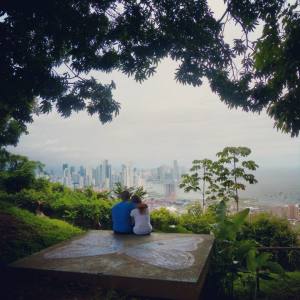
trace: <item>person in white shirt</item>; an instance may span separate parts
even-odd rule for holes
[[[133,232],[137,235],[147,235],[151,233],[152,229],[152,227],[150,221],[150,215],[149,210],[147,204],[143,203],[142,202],[141,198],[135,195],[134,194],[131,198],[131,199],[134,204],[136,204],[136,208],[132,210],[130,214],[134,223]]]

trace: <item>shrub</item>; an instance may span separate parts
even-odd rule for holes
[[[154,229],[154,230],[165,231],[174,226],[180,225],[179,224],[180,220],[178,215],[177,214],[172,212],[166,208],[158,208],[160,209],[153,210],[151,213],[151,222]]]
[[[0,263],[4,264],[28,255],[54,244],[67,239],[82,232],[82,230],[63,221],[35,215],[23,209],[18,208],[6,203],[0,202],[0,231],[1,235],[0,244]]]
[[[186,206],[186,211],[188,215],[193,216],[201,216],[203,213],[203,209],[200,203],[198,202],[200,201],[197,201],[193,202]]]
[[[180,224],[186,229],[194,233],[203,234],[209,234],[211,230],[211,226],[215,221],[215,217],[211,214],[204,214],[197,216],[187,213],[180,216]]]
[[[105,196],[106,194],[93,192],[91,189],[73,191],[58,184],[54,184],[40,180],[35,183],[35,189],[24,189],[18,193],[13,194],[1,193],[0,196],[0,200],[13,204],[21,208],[27,209],[31,212],[36,212],[38,209],[48,216],[65,220],[75,225],[85,228],[98,228],[100,223],[102,228],[106,229],[111,228],[112,223],[111,216],[111,207],[116,201],[106,198],[99,198]]]
[[[293,229],[287,220],[283,219],[263,213],[253,217],[251,222],[246,222],[238,238],[241,240],[244,239],[252,239],[259,243],[261,246],[272,247],[280,246],[291,247],[299,245],[297,238],[297,233]],[[282,266],[289,270],[298,269],[300,268],[300,253],[295,251],[282,251],[278,252],[273,252],[275,260],[279,262]]]
[[[58,218],[62,218],[69,222],[81,227],[86,228],[97,228],[100,222],[102,228],[106,229],[111,228],[112,223],[111,216],[111,210],[112,206],[116,203],[116,201],[107,199],[99,199],[95,196],[89,198],[83,193],[75,191],[68,191],[61,196],[56,199],[51,205],[51,210],[50,214]]]

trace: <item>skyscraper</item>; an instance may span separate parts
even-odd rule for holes
[[[173,175],[173,178],[174,182],[177,182],[175,183],[179,182],[180,178],[180,175],[179,168],[177,160],[174,160],[173,163],[173,171],[172,169],[173,173],[172,171]]]
[[[165,189],[165,197],[168,199],[175,200],[176,196],[176,187],[174,183],[167,183],[164,185]]]
[[[129,187],[133,186],[133,176],[132,171],[131,164],[125,165],[123,163],[121,173],[122,181],[121,183],[125,186]]]
[[[102,166],[101,164],[97,166],[95,172],[95,183],[97,187],[102,188]]]
[[[103,160],[102,164],[99,166],[98,166],[96,174],[97,175],[95,179],[96,183],[97,186],[102,189],[103,188],[107,190],[112,188],[112,173],[111,166],[108,162],[108,160]]]
[[[67,163],[63,163],[62,167],[63,173],[65,170],[66,169],[68,168],[68,164]]]
[[[79,171],[79,175],[83,177],[85,177],[85,172],[86,174],[85,169],[83,166],[80,166]]]

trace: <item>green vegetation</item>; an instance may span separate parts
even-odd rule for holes
[[[90,189],[74,191],[59,184],[53,184],[42,179],[37,179],[35,183],[36,185],[34,188],[24,189],[21,192],[13,194],[4,193],[0,194],[0,200],[10,203],[12,203],[18,207],[26,209],[32,212],[41,212],[50,217],[61,219],[81,227],[95,229],[100,227],[103,229],[111,228],[112,223],[111,216],[111,207],[116,201],[108,198],[104,198],[103,194],[94,192]],[[38,184],[42,182],[42,189]]]
[[[151,212],[151,223],[154,229],[154,231],[170,232],[185,233],[189,233],[190,231],[180,224],[181,218],[178,214],[172,212],[165,208],[161,208],[155,210]]]
[[[3,264],[28,255],[69,238],[75,235],[84,232],[79,228],[71,225],[61,220],[53,219],[43,216],[37,216],[31,213],[26,210],[15,207],[6,203],[0,202],[0,246],[1,258],[0,263]]]
[[[264,213],[262,213],[251,217],[251,222],[249,221],[244,224],[238,238],[241,240],[244,239],[250,239],[254,240],[261,246],[270,247],[274,247],[278,246],[283,247],[291,247],[299,245],[298,239],[298,235],[296,231],[287,220],[274,216]],[[290,270],[300,269],[300,251],[291,250],[287,251],[273,251],[274,260],[278,261],[285,269]]]
[[[35,113],[46,114],[56,107],[61,116],[68,117],[74,112],[85,110],[91,115],[97,114],[102,123],[110,122],[119,112],[121,106],[113,97],[114,82],[103,84],[88,75],[92,71],[110,72],[116,69],[140,82],[152,76],[161,60],[168,57],[180,63],[174,76],[179,83],[200,86],[206,78],[211,88],[229,108],[241,108],[246,111],[259,112],[265,110],[274,121],[275,127],[294,136],[298,136],[300,129],[299,81],[300,49],[299,37],[300,31],[299,0],[292,4],[286,0],[224,1],[225,9],[221,17],[217,17],[208,1],[127,1],[123,0],[91,1],[56,1],[47,0],[43,1],[26,1],[26,5],[20,5],[20,1],[5,1],[0,10],[0,21],[2,37],[0,63],[0,155],[1,245],[4,262],[40,249],[81,231],[62,221],[36,216],[34,212],[61,219],[84,228],[111,228],[110,209],[114,202],[108,195],[89,190],[72,191],[61,186],[35,179],[34,170],[39,164],[21,156],[8,154],[2,147],[17,144],[21,134],[25,132]],[[250,154],[249,149],[242,147],[227,147],[218,154],[218,163],[207,160],[194,161],[193,174],[187,176],[184,183],[186,190],[201,190],[204,212],[196,213],[192,209],[180,217],[163,209],[152,212],[154,229],[163,231],[207,233],[212,231],[217,239],[213,261],[212,276],[219,294],[233,295],[234,286],[241,273],[245,273],[244,280],[256,298],[260,296],[259,278],[270,278],[270,272],[283,274],[281,268],[272,261],[276,259],[286,268],[295,268],[299,261],[299,256],[292,253],[270,255],[257,252],[258,245],[276,245],[293,246],[297,243],[295,236],[284,222],[264,216],[248,224],[244,224],[249,211],[245,210],[229,217],[226,211],[226,201],[234,199],[239,210],[239,191],[245,188],[243,181],[256,183],[254,176],[245,172],[257,168],[253,161],[244,161],[238,166],[239,158]],[[229,22],[233,22],[239,29],[240,34],[230,44],[226,41],[224,33]],[[281,294],[271,282],[265,283],[265,289],[274,299]],[[207,199],[216,200],[216,206],[208,210]],[[256,36],[256,40],[249,40],[250,36]],[[290,282],[298,278],[296,274]]]
[[[247,222],[249,210],[243,210],[233,215],[228,215],[225,201],[209,206],[204,213],[199,202],[193,203],[187,207],[186,212],[182,214],[177,214],[166,209],[162,208],[152,211],[151,218],[154,230],[168,232],[213,233],[216,238],[215,247],[206,288],[210,298],[232,299],[232,297],[242,298],[244,292],[250,300],[254,298],[261,299],[261,295],[268,295],[269,287],[275,285],[280,278],[274,274],[279,274],[287,287],[295,283],[295,290],[300,284],[299,278],[291,281],[285,274],[284,270],[294,270],[300,267],[298,260],[299,252],[287,253],[279,253],[275,254],[259,251],[257,247],[265,245],[284,246],[290,247],[300,245],[297,241],[297,235],[287,221],[264,214],[255,216],[251,223]],[[284,295],[281,299],[289,299],[284,297]],[[290,273],[292,277],[294,273]]]
[[[46,114],[55,106],[62,117],[68,117],[74,112],[85,110],[91,115],[97,114],[102,123],[110,122],[119,112],[120,105],[113,97],[114,82],[103,84],[88,75],[91,71],[106,72],[118,70],[140,82],[153,75],[160,61],[168,57],[180,63],[174,76],[179,83],[200,86],[206,77],[212,89],[229,108],[240,107],[246,111],[261,112],[264,108],[275,123],[276,127],[295,136],[299,133],[299,48],[299,2],[291,6],[287,0],[224,1],[224,13],[219,18],[207,1],[188,0],[184,1],[128,1],[122,0],[94,1],[90,0],[78,2],[74,0],[62,1],[44,0],[42,5],[37,5],[35,1],[26,1],[26,8],[17,1],[9,1],[2,5],[0,9],[2,36],[7,43],[1,44],[0,79],[2,86],[0,93],[0,147],[17,144],[19,136],[26,131],[28,123],[32,122],[34,113]],[[230,21],[239,27],[239,33],[231,44],[224,38],[224,32]],[[258,37],[253,40],[249,39],[249,35]],[[256,35],[250,34],[256,30]]]
[[[229,200],[236,200],[236,189],[244,188],[243,180],[250,183],[255,181],[254,175],[245,173],[245,169],[255,170],[256,164],[252,161],[242,161],[238,167],[239,159],[235,159],[236,151],[247,151],[240,156],[248,156],[250,150],[242,147],[227,147],[222,151],[217,162],[209,161],[195,161],[193,171],[197,180],[195,186],[200,191],[199,179],[210,178],[205,192],[206,200],[213,195],[217,196],[211,204],[203,207],[203,203],[197,202],[190,204],[181,215],[164,208],[157,209],[151,212],[151,218],[154,231],[165,232],[208,234],[213,234],[216,240],[206,288],[207,293],[213,298],[240,298],[245,294],[252,299],[263,299],[272,293],[273,282],[285,281],[282,285],[287,288],[294,283],[297,291],[299,278],[296,272],[287,276],[285,271],[299,270],[300,253],[294,251],[271,253],[260,251],[259,246],[284,246],[289,247],[299,245],[296,231],[284,220],[264,214],[249,217],[249,209],[242,210],[234,214],[229,214],[227,204]],[[35,178],[34,171],[42,164],[31,162],[26,157],[11,155],[3,150],[0,162],[0,233],[2,237],[0,242],[1,256],[1,263],[4,264],[69,238],[90,228],[111,229],[111,208],[118,200],[114,198],[107,192],[96,193],[90,188],[79,190],[72,190],[57,183],[52,183],[42,178]],[[130,188],[130,192],[144,197],[146,191],[141,188],[134,189]],[[114,193],[118,194],[127,188],[117,184]],[[210,194],[206,192],[217,185],[219,190]],[[212,171],[212,164],[219,164],[216,168]],[[186,180],[186,190],[191,187]],[[230,198],[223,196],[230,194],[234,195]],[[231,162],[234,167],[225,166]]]
[[[263,300],[270,300],[268,299],[277,300],[298,300],[300,293],[300,272],[287,272],[283,278],[275,274],[271,274],[274,280],[261,280],[260,285],[260,291],[256,299]],[[247,287],[246,289],[242,278],[237,279],[234,284],[235,291],[235,295],[237,299],[246,300],[252,300],[251,293]]]
[[[201,192],[202,202],[202,207],[204,210],[207,204],[222,200],[226,201],[235,200],[237,211],[239,211],[239,190],[245,190],[246,186],[245,183],[253,184],[258,183],[253,174],[247,172],[249,171],[254,171],[259,167],[253,160],[245,160],[243,159],[251,154],[251,150],[246,147],[225,147],[224,149],[216,154],[218,160],[214,161],[209,159],[195,160],[192,163],[193,165],[190,170],[190,174],[183,174],[180,186],[186,192],[192,191]]]
[[[113,189],[113,193],[118,197],[123,193],[121,192],[128,191],[130,195],[131,196],[135,195],[143,199],[147,194],[147,192],[142,186],[138,187],[128,187],[123,185],[123,184],[119,182],[117,183],[116,183]]]
[[[193,203],[188,206],[185,213],[179,214],[172,212],[165,208],[156,209],[151,212],[151,222],[155,231],[169,232],[209,234],[211,230],[212,224],[215,223],[215,219],[214,214],[209,211],[205,213],[202,213],[201,206],[199,203]]]

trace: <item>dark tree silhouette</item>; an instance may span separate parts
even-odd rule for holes
[[[141,82],[153,74],[160,60],[168,56],[180,63],[175,76],[177,81],[195,86],[201,85],[204,78],[208,79],[211,87],[230,108],[241,107],[247,111],[259,111],[266,109],[278,128],[294,136],[298,135],[300,127],[300,89],[299,85],[300,49],[300,23],[298,2],[292,6],[283,0],[224,0],[226,8],[221,18],[216,17],[206,1],[202,0],[138,0],[66,0],[62,1],[54,0],[32,1],[2,0],[0,7],[0,146],[16,144],[21,133],[26,131],[26,125],[31,122],[34,113],[49,113],[54,106],[63,117],[69,117],[73,111],[87,110],[90,115],[97,114],[102,123],[108,122],[119,113],[120,106],[113,96],[114,83],[104,85],[88,75],[91,70],[107,72],[117,69]],[[241,28],[241,36],[231,45],[225,42],[223,32],[230,19]],[[259,24],[263,25],[263,31],[257,40],[251,41],[248,36]]]

